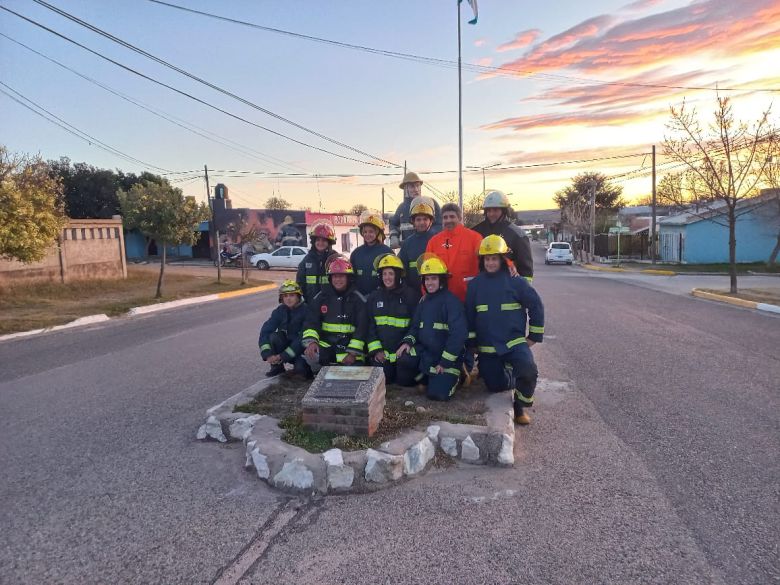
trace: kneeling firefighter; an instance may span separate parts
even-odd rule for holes
[[[301,336],[304,321],[306,314],[306,305],[303,301],[301,288],[294,280],[284,280],[279,289],[279,305],[261,327],[258,343],[262,359],[272,365],[266,376],[274,376],[285,372],[285,363],[292,364],[294,374],[306,377],[311,376],[311,371],[302,356],[303,350]]]
[[[376,258],[375,265],[380,278],[379,288],[370,294],[367,301],[368,327],[367,348],[370,358],[369,365],[383,367],[387,384],[397,382],[408,387],[414,385],[414,373],[405,377],[397,377],[396,352],[404,337],[408,333],[412,319],[420,298],[419,293],[405,284],[404,279],[405,274],[402,261],[391,253]]]
[[[329,284],[325,284],[310,303],[303,329],[302,339],[305,359],[314,372],[318,371],[322,365],[351,365],[365,363],[365,340],[367,332],[367,322],[364,296],[354,288],[354,271],[349,261],[342,257],[336,257],[329,262],[327,269]]]
[[[448,270],[446,264],[434,254],[425,254],[418,261],[419,273],[422,278],[425,293],[416,310],[410,330],[396,353],[398,360],[397,365],[399,379],[415,373],[415,380],[422,385],[427,385],[426,394],[429,399],[447,401],[453,396],[461,373],[464,345],[467,338],[467,325],[463,305],[457,297],[447,289]]]
[[[524,278],[513,278],[510,274],[506,257],[511,251],[501,236],[489,235],[482,242],[479,249],[480,273],[468,283],[465,307],[469,326],[469,347],[478,352],[480,373],[489,391],[498,392],[514,388],[514,405],[515,423],[523,425],[530,424],[530,416],[524,410],[533,405],[533,398],[537,380],[537,368],[530,348],[534,343],[543,341],[544,325],[544,309],[540,297]]]

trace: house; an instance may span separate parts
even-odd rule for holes
[[[729,236],[728,221],[725,212],[725,203],[719,201],[705,207],[690,207],[685,211],[659,219],[659,256],[661,261],[696,264],[729,263]],[[778,197],[778,190],[763,190],[758,197],[741,200],[737,205],[736,240],[736,262],[743,263],[766,261],[777,241],[778,221],[772,214],[772,204]]]

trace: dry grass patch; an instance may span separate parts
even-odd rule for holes
[[[120,315],[133,307],[233,290],[242,288],[238,280],[229,279],[218,285],[214,276],[197,276],[166,273],[163,283],[163,298],[154,299],[158,274],[147,270],[128,267],[128,279],[81,281],[66,283],[40,283],[20,284],[0,288],[0,314],[4,315],[0,323],[0,334],[43,328],[66,323],[80,317],[104,313],[110,316]],[[250,286],[257,286],[265,282],[253,282]]]

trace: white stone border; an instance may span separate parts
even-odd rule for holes
[[[438,450],[467,463],[513,466],[515,432],[511,391],[493,394],[486,399],[486,426],[457,424],[440,421],[429,425],[425,431],[410,431],[393,440],[381,444],[378,448],[347,452],[335,448],[318,455],[284,442],[281,438],[284,432],[274,417],[232,412],[236,405],[250,401],[276,381],[278,376],[263,380],[208,409],[206,421],[199,427],[195,438],[202,440],[211,439],[219,442],[242,441],[245,446],[245,467],[256,472],[259,478],[278,489],[300,493],[321,494],[370,491],[425,472]]]

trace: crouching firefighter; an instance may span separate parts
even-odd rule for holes
[[[329,284],[324,285],[320,291],[309,304],[303,332],[304,358],[315,373],[324,365],[346,365],[363,364],[365,360],[365,340],[367,332],[366,298],[354,288],[354,270],[349,261],[342,257],[336,257],[329,262],[327,269]]]
[[[302,356],[303,350],[301,336],[306,313],[306,305],[303,301],[301,288],[294,280],[285,280],[279,288],[279,305],[261,327],[258,342],[262,359],[272,365],[266,376],[274,376],[285,372],[285,363],[293,364],[293,374],[307,377],[311,376],[311,371]]]
[[[368,325],[367,350],[370,357],[369,365],[383,367],[387,384],[397,382],[408,387],[414,385],[416,372],[408,372],[405,378],[397,377],[396,352],[404,337],[408,333],[415,310],[420,299],[419,293],[406,285],[404,281],[405,274],[402,260],[391,253],[377,257],[375,269],[380,277],[379,288],[370,294],[367,301]]]
[[[511,278],[506,257],[511,252],[503,238],[497,235],[489,235],[482,242],[479,249],[480,273],[468,285],[465,307],[469,326],[469,346],[478,352],[480,373],[489,391],[498,392],[514,388],[514,414],[516,424],[525,425],[530,424],[530,417],[525,410],[533,405],[533,398],[537,380],[537,368],[530,348],[534,343],[543,341],[544,325],[544,309],[540,297],[524,278]]]
[[[425,293],[415,312],[410,331],[396,353],[399,380],[415,372],[415,381],[426,387],[426,394],[429,399],[445,401],[451,399],[459,380],[463,359],[463,352],[467,337],[467,325],[463,305],[457,297],[447,289],[448,272],[446,264],[433,254],[425,254],[418,261],[419,273],[422,279]]]

